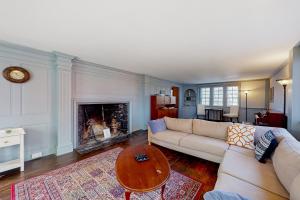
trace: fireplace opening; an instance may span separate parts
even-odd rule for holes
[[[78,104],[78,121],[77,125],[78,135],[78,147],[77,149],[85,151],[88,150],[93,149],[102,145],[105,143],[118,140],[118,138],[123,138],[128,135],[129,131],[128,124],[128,103],[99,103],[95,104]]]

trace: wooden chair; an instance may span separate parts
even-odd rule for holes
[[[224,118],[229,118],[232,123],[233,119],[236,119],[238,123],[239,119],[239,106],[230,106],[230,112],[223,115]]]
[[[204,119],[205,117],[205,105],[199,104],[197,106],[197,116],[198,120],[199,118]]]

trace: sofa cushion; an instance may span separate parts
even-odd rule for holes
[[[255,126],[256,130],[254,134],[255,141],[255,145],[257,142],[261,137],[263,135],[268,131],[271,130],[275,136],[277,140],[278,143],[285,138],[287,138],[295,140],[295,139],[286,129],[282,128],[271,127],[263,126]]]
[[[276,172],[281,182],[285,187],[288,191],[290,191],[291,183],[292,185],[293,181],[298,174],[300,174],[300,144],[298,141],[294,140],[284,139],[279,144],[275,151],[274,155],[273,156],[273,164]]]
[[[169,143],[176,145],[179,145],[179,141],[183,138],[188,135],[190,135],[191,134],[176,131],[168,130],[160,132],[159,132],[155,134],[152,135],[152,138]]]
[[[219,169],[219,173],[225,173],[240,179],[244,181],[279,195],[283,197],[288,198],[288,194],[284,187],[281,184],[274,170],[272,163],[270,162],[263,164],[257,161],[254,156],[252,157],[246,156],[242,154],[232,150],[228,150],[225,154],[223,161]]]
[[[192,119],[180,119],[176,118],[164,117],[164,119],[166,123],[167,128],[171,130],[183,132],[188,133],[192,133]]]
[[[198,135],[211,137],[225,140],[227,136],[227,130],[230,125],[232,125],[232,123],[230,122],[214,122],[203,120],[198,119],[194,119],[193,122],[193,133]]]
[[[259,187],[242,180],[233,176],[223,173],[222,173],[218,175],[218,178],[215,187],[216,190],[220,190],[230,192],[234,192],[252,200],[287,200],[288,198],[289,197],[285,198],[263,189]]]
[[[299,200],[300,198],[299,185],[300,187],[300,174],[298,174],[298,175],[294,180],[291,186],[290,191],[290,200]]]
[[[253,157],[255,156],[255,151],[250,149],[245,148],[233,145],[230,145],[229,150],[231,150],[242,154],[246,156]]]
[[[220,156],[223,156],[226,150],[228,149],[229,145],[223,140],[213,138],[202,136],[197,135],[193,134],[191,134],[181,139],[180,144],[180,146],[187,148],[204,152],[209,153]]]

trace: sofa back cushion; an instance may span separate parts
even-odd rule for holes
[[[188,133],[192,133],[192,119],[180,119],[176,118],[164,117],[164,118],[166,125],[167,129],[176,131]]]
[[[291,186],[290,193],[290,200],[299,200],[300,198],[299,186],[300,184],[300,174],[298,174],[296,178],[294,180]]]
[[[254,135],[255,139],[255,145],[261,137],[263,135],[267,132],[271,130],[275,136],[277,140],[278,143],[285,138],[294,139],[295,141],[295,139],[286,129],[282,128],[271,127],[265,126],[255,126],[256,130]]]
[[[272,158],[273,160],[273,165],[276,173],[280,181],[286,189],[286,190],[290,192],[292,183],[298,174],[300,174],[300,142],[286,138],[281,141],[276,149]]]
[[[214,138],[221,139],[225,140],[227,136],[227,130],[229,126],[233,124],[234,123],[228,122],[215,122],[197,119],[194,119],[193,122],[193,133],[198,135],[210,137]]]

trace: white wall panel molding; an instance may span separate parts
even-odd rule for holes
[[[132,131],[138,130],[144,128],[144,76],[142,75],[132,73],[109,68],[104,66],[82,61],[73,60],[73,69],[72,67],[73,74],[73,98],[78,99],[89,101],[92,99],[96,100],[99,102],[111,102],[130,101],[131,115],[132,118],[130,127]]]
[[[74,57],[64,54],[58,52],[54,52],[55,60],[55,65],[57,69],[56,79],[57,85],[57,143],[57,150],[56,154],[61,155],[73,151],[72,132],[72,125],[71,127],[72,119],[72,73],[71,71],[72,67],[72,60]]]

